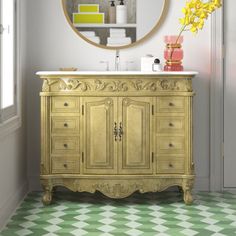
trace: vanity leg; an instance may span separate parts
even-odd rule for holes
[[[193,180],[189,179],[190,180],[185,179],[187,180],[183,180],[183,187],[182,185],[183,193],[183,198],[186,205],[188,205],[192,204],[193,200],[192,194],[191,192],[193,185]]]
[[[42,199],[43,204],[46,206],[46,205],[50,205],[52,200],[52,188],[51,188],[47,186],[45,187],[44,188],[44,193]]]

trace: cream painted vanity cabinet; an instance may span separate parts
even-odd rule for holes
[[[192,88],[192,79],[197,73],[193,72],[151,73],[129,72],[39,72],[37,73],[43,81],[41,96],[41,173],[40,178],[44,191],[43,200],[44,204],[50,204],[54,187],[63,186],[73,191],[93,193],[98,190],[110,198],[124,198],[137,191],[142,193],[162,191],[171,186],[178,186],[183,189],[184,202],[189,205],[192,201],[191,191],[194,180],[194,165],[192,157],[192,98],[194,94]]]

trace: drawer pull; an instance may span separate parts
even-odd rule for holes
[[[171,107],[175,106],[174,105],[174,103],[170,102],[169,105]]]
[[[170,142],[169,147],[173,147],[175,146],[171,143]]]
[[[68,144],[64,144],[64,147],[67,148],[68,148]]]
[[[169,166],[171,168],[173,168],[173,164],[170,163]]]
[[[68,167],[67,164],[62,165],[66,168]]]
[[[174,127],[174,124],[173,123],[169,123],[169,127]]]
[[[68,107],[69,105],[66,101],[64,104],[65,107]]]
[[[68,127],[68,124],[66,123],[64,123],[64,127]]]

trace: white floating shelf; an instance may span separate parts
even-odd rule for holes
[[[137,26],[137,24],[74,24],[75,27],[80,28],[136,28]]]

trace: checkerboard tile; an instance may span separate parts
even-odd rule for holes
[[[41,201],[42,193],[36,192],[32,192],[27,196],[8,223],[6,227],[0,233],[1,236],[25,236],[29,235],[40,236],[58,236],[62,235],[69,236],[141,236],[170,236],[208,236],[212,235],[217,236],[232,236],[236,235],[236,195],[228,192],[222,193],[212,193],[202,192],[193,194],[195,201],[191,206],[187,206],[183,203],[182,194],[175,192],[170,192],[139,194],[135,194],[128,198],[120,200],[115,200],[109,199],[98,193],[94,195],[90,194],[65,192],[54,194],[54,202],[49,206],[44,207]]]

